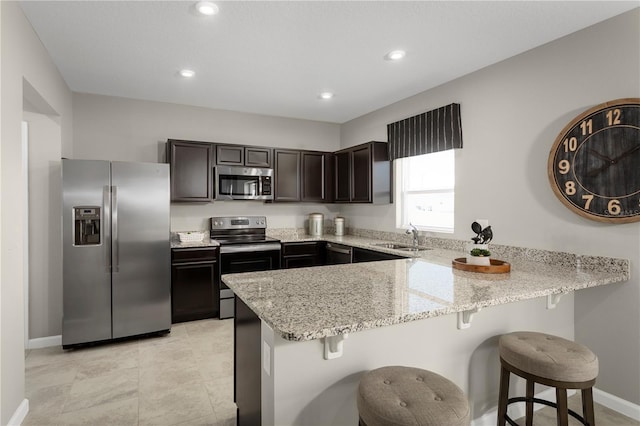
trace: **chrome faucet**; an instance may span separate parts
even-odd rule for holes
[[[418,233],[418,229],[413,224],[409,223],[410,228],[408,230],[407,228],[406,234],[413,234],[413,247],[416,248],[418,247],[418,237],[419,237]]]

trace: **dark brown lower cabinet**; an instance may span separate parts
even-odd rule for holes
[[[356,263],[387,260],[406,259],[406,257],[393,254],[380,252],[372,250],[365,249],[354,247],[352,250],[352,262]]]
[[[281,255],[282,255],[281,267],[284,269],[325,265],[325,250],[326,242],[322,241],[308,241],[306,242],[294,242],[282,243]]]
[[[219,277],[218,247],[213,248],[194,248],[172,249],[172,272],[171,283],[172,305],[172,323],[196,320],[218,317]]]
[[[234,400],[237,406],[237,426],[254,426],[261,425],[261,322],[257,315],[237,296],[235,302],[234,335]]]

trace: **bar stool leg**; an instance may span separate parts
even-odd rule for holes
[[[589,426],[595,426],[595,421],[593,399],[592,388],[588,388],[586,389],[582,389],[581,393],[582,399],[583,416],[585,420]]]
[[[527,380],[526,385],[526,399],[527,397],[526,406],[526,426],[533,426],[533,402],[532,400],[534,396],[534,385],[536,383],[532,380]]]
[[[560,388],[556,388],[557,417],[557,426],[568,426],[568,409],[567,394],[566,389]]]
[[[505,418],[507,410],[508,397],[509,391],[509,384],[510,372],[503,366],[501,366],[499,396],[497,426],[504,426],[506,421]]]

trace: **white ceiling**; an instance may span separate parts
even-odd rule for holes
[[[190,1],[22,1],[21,6],[70,88],[74,91],[340,123],[344,122],[637,7],[640,3],[636,1],[503,1],[493,2],[431,1],[411,2],[389,1],[218,1],[219,14],[211,17],[197,16]],[[383,55],[394,48],[407,50],[407,57],[399,63],[384,62]],[[189,80],[176,76],[180,68],[192,68],[197,75]],[[318,99],[319,93],[326,90],[335,91],[335,97],[328,101]]]

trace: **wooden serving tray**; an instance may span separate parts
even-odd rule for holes
[[[490,259],[490,265],[472,265],[466,263],[466,257],[452,259],[452,264],[453,268],[466,271],[482,273],[493,274],[502,273],[506,273],[510,272],[510,264],[504,261],[499,260],[495,259]]]

